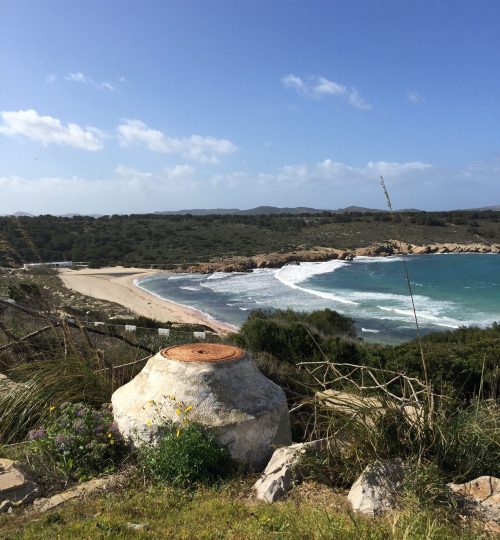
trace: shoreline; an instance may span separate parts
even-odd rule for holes
[[[455,253],[472,254],[485,254],[489,253],[500,254],[500,246],[495,244],[475,243],[466,244],[450,243],[413,244],[394,240],[390,240],[363,247],[348,249],[318,247],[305,250],[297,250],[289,252],[276,252],[251,256],[240,256],[221,258],[208,262],[198,263],[191,265],[184,265],[175,272],[200,273],[227,272],[248,272],[257,268],[279,268],[289,263],[312,262],[325,262],[331,260],[351,260],[357,257],[387,257],[401,255],[451,254]]]
[[[489,246],[482,244],[440,244],[418,245],[390,241],[367,247],[350,250],[341,250],[333,248],[322,248],[284,253],[273,253],[247,257],[234,257],[208,263],[201,263],[178,269],[178,271],[119,266],[94,269],[89,268],[76,270],[60,269],[58,274],[65,287],[85,295],[119,304],[137,314],[162,322],[200,324],[211,328],[218,333],[225,334],[239,330],[236,326],[216,320],[209,314],[195,308],[189,307],[171,300],[162,298],[137,285],[136,281],[157,273],[199,273],[204,274],[216,272],[249,272],[257,268],[279,268],[287,264],[305,262],[324,262],[332,260],[350,260],[360,257],[390,257],[405,254],[409,255],[487,253],[500,254],[500,247],[493,245]]]
[[[119,266],[96,269],[83,269],[79,270],[61,269],[58,274],[65,287],[84,295],[116,303],[121,305],[137,314],[162,322],[196,324],[201,324],[209,327],[218,333],[226,334],[236,330],[234,326],[209,318],[199,311],[156,296],[135,285],[134,280],[140,279],[160,271],[142,268],[128,268]]]

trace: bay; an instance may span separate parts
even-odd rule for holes
[[[418,320],[423,333],[473,325],[487,326],[500,319],[500,256],[496,254],[409,255],[404,262],[402,257],[359,257],[351,261],[291,264],[278,269],[258,269],[248,273],[180,274],[158,273],[141,280],[136,284],[156,296],[199,310],[209,317],[240,327],[253,309],[281,309],[290,308],[301,311],[310,311],[329,308],[351,317],[355,320],[359,336],[366,340],[387,343],[396,343],[415,338],[415,321],[405,268],[406,264]]]

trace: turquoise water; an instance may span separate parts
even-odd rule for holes
[[[334,261],[285,266],[279,269],[257,269],[250,273],[217,273],[209,275],[189,274],[156,274],[140,281],[139,286],[156,295],[199,310],[218,320],[238,326],[242,324],[252,309],[290,308],[308,311],[326,308],[334,309],[355,319],[359,335],[367,340],[394,343],[415,338],[415,324],[402,257],[370,258],[361,257],[351,261]],[[485,326],[500,320],[500,256],[491,254],[451,254],[443,255],[409,256],[407,262],[419,323],[423,332],[451,329],[466,325]]]

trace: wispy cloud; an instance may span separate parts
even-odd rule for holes
[[[59,119],[46,115],[39,115],[37,111],[33,109],[28,110],[10,111],[0,111],[0,117],[2,121],[0,125],[0,133],[9,136],[22,136],[46,146],[53,144],[69,146],[85,150],[92,151],[99,150],[103,148],[102,140],[105,135],[102,131],[94,127],[83,127],[74,123],[69,123],[65,126]]]
[[[413,162],[403,162],[371,161],[364,166],[352,166],[329,159],[313,164],[298,164],[283,166],[277,173],[271,174],[261,173],[258,178],[260,182],[266,183],[279,184],[290,187],[311,184],[348,185],[372,183],[378,180],[379,174],[387,178],[395,178],[402,180],[409,176],[419,175],[432,169],[432,165],[427,163],[417,161]]]
[[[312,76],[305,79],[293,74],[288,74],[282,78],[282,83],[284,88],[293,90],[303,97],[320,100],[326,97],[333,96],[342,98],[351,106],[360,110],[368,110],[372,108],[372,105],[365,101],[360,95],[356,88],[350,87],[325,78],[321,76]]]
[[[193,135],[183,138],[179,138],[171,137],[158,130],[149,128],[145,123],[139,120],[128,119],[118,126],[119,141],[122,146],[142,145],[154,152],[169,154],[177,154],[182,156],[187,159],[204,163],[217,163],[220,157],[233,153],[237,150],[237,145],[226,139],[219,139],[212,137],[206,137],[198,135]]]
[[[172,167],[165,167],[162,171],[155,173],[142,171],[119,164],[115,169],[115,173],[119,181],[125,180],[130,185],[134,183],[139,184],[143,186],[149,184],[153,187],[159,187],[173,189],[187,189],[188,184],[192,186],[196,181],[195,177],[196,169],[188,164],[178,164]]]
[[[419,161],[397,162],[391,161],[372,161],[357,167],[328,158],[316,163],[301,163],[284,166],[274,171],[255,174],[244,171],[215,174],[196,169],[190,164],[181,163],[158,171],[146,171],[119,164],[113,174],[107,175],[106,180],[75,177],[45,177],[29,179],[13,175],[0,177],[0,213],[10,213],[20,210],[36,213],[66,213],[70,211],[97,213],[152,211],[188,207],[208,207],[212,205],[236,207],[265,204],[291,205],[304,204],[321,208],[334,208],[351,204],[380,208],[384,203],[378,176],[382,173],[393,191],[396,207],[411,207],[431,209],[462,208],[465,195],[469,197],[468,207],[478,207],[497,202],[497,181],[500,168],[500,160],[476,163],[458,170],[448,170]]]
[[[408,92],[406,97],[409,102],[413,104],[418,104],[424,102],[425,100],[424,96],[416,90],[412,90]]]
[[[123,83],[125,81],[124,77],[119,77],[118,81],[113,83],[106,81],[97,81],[81,72],[70,72],[65,76],[65,80],[71,82],[80,83],[94,88],[98,90],[105,91],[113,92],[117,89],[118,85]]]

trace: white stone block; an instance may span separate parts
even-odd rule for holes
[[[157,353],[134,379],[114,392],[112,399],[115,420],[122,435],[136,445],[155,442],[158,427],[167,421],[179,422],[181,417],[175,410],[190,407],[189,420],[203,425],[215,435],[219,443],[227,447],[232,457],[250,470],[261,470],[266,465],[277,446],[289,445],[291,441],[289,414],[284,391],[261,373],[249,354],[235,347],[219,344],[198,343],[167,348]]]

